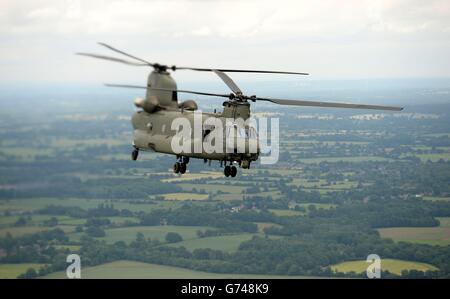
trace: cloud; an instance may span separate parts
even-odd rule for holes
[[[436,1],[404,1],[400,0],[386,1],[353,0],[347,1],[312,1],[295,0],[274,2],[269,0],[219,1],[190,1],[180,0],[146,1],[115,0],[111,1],[79,1],[75,0],[57,1],[21,1],[5,0],[1,6],[4,14],[9,16],[2,23],[1,31],[5,34],[18,32],[23,33],[45,33],[50,31],[62,34],[88,32],[92,34],[100,34],[115,33],[124,34],[128,32],[135,33],[162,35],[173,34],[192,36],[215,34],[223,38],[247,38],[251,36],[263,36],[267,34],[277,34],[281,36],[294,35],[351,34],[362,30],[389,33],[414,33],[425,30],[444,31],[449,28],[450,3],[444,0]],[[28,17],[28,22],[22,22]]]
[[[3,67],[0,79],[37,78],[59,79],[65,77],[73,79],[91,79],[101,75],[106,78],[120,77],[123,67],[101,64],[101,70],[88,72],[80,69],[79,62],[66,55],[76,51],[102,51],[95,47],[94,41],[106,41],[140,55],[155,57],[159,61],[187,63],[202,66],[217,65],[234,67],[238,66],[274,68],[295,68],[316,73],[320,76],[343,77],[407,76],[420,72],[426,76],[437,76],[450,75],[450,58],[445,53],[450,52],[450,2],[446,0],[377,0],[317,1],[295,0],[243,0],[219,1],[155,0],[151,1],[129,0],[101,0],[95,1],[79,0],[2,0],[0,4],[0,63]],[[86,67],[99,64],[82,62],[81,66]],[[30,64],[34,66],[39,72],[29,69]],[[194,78],[200,76],[196,74],[188,78]]]

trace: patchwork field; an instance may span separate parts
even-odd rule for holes
[[[242,192],[243,191],[247,189],[246,187],[240,186],[216,184],[194,184],[190,183],[192,184],[179,184],[177,185],[186,191],[191,191],[195,190],[209,193],[210,192],[215,192],[234,193],[241,194]]]
[[[390,238],[396,241],[401,241],[434,245],[439,245],[443,246],[450,245],[450,217],[441,217],[437,218],[440,222],[440,227],[404,227],[386,228],[378,229],[379,233],[382,238]]]
[[[3,213],[7,211],[13,213],[17,213],[32,212],[50,205],[54,205],[74,207],[81,207],[85,209],[97,208],[99,204],[109,204],[109,200],[99,199],[67,198],[66,199],[50,198],[28,198],[26,199],[16,199],[0,201],[0,213]],[[149,200],[148,203],[143,203],[135,204],[125,201],[114,201],[115,209],[127,209],[131,211],[141,211],[148,212],[154,209],[163,208],[175,208],[181,205],[183,202],[173,201],[153,201]]]
[[[429,264],[416,262],[407,261],[392,259],[381,259],[381,267],[382,271],[388,271],[395,274],[400,275],[403,270],[418,270],[423,271],[434,270],[438,270],[437,268]],[[352,272],[359,273],[365,273],[367,268],[370,263],[368,263],[364,260],[360,261],[352,261],[340,263],[335,265],[331,266],[332,270],[344,273]]]
[[[382,157],[370,156],[355,156],[353,157],[328,157],[312,158],[308,158],[300,159],[301,162],[307,164],[325,162],[341,162],[339,161],[348,162],[353,162],[374,161],[389,161],[390,159]]]
[[[311,278],[304,276],[291,276],[269,275],[239,274],[220,274],[197,271],[176,267],[129,261],[116,261],[113,262],[93,267],[89,267],[82,269],[81,278],[92,279],[178,279],[276,279],[289,278],[294,279]],[[66,278],[65,272],[56,272],[43,277],[47,279],[62,279]]]
[[[169,245],[178,247],[182,246],[191,251],[195,249],[202,248],[208,248],[217,250],[228,251],[228,252],[235,251],[239,248],[240,243],[250,240],[253,236],[253,234],[247,233],[242,233],[244,234],[228,235],[212,237],[198,238],[175,243]]]
[[[36,270],[36,271],[43,266],[45,265],[43,264],[29,263],[22,263],[18,264],[0,264],[0,279],[14,279],[21,274],[25,272],[30,268],[32,268]]]
[[[17,237],[25,235],[30,234],[36,233],[42,231],[49,230],[52,228],[40,226],[25,226],[23,227],[12,227],[4,228],[0,229],[0,237],[3,237],[9,233],[10,234],[14,237]]]
[[[304,215],[304,212],[292,210],[284,209],[270,209],[268,210],[278,216],[300,216]]]
[[[222,172],[202,171],[199,173],[193,173],[187,172],[186,174],[180,175],[175,175],[174,173],[172,178],[171,178],[160,180],[163,182],[182,182],[195,180],[200,179],[211,179],[220,178],[224,177]]]
[[[187,200],[207,200],[208,198],[208,194],[187,193],[168,193],[163,195],[161,196],[163,196],[165,200],[178,200],[182,201]]]
[[[137,233],[142,233],[145,238],[157,239],[164,242],[166,234],[170,232],[176,232],[182,236],[183,240],[187,240],[197,238],[197,231],[199,230],[214,229],[209,227],[195,226],[174,226],[169,225],[165,226],[135,226],[119,228],[107,229],[105,230],[106,236],[101,238],[96,239],[107,241],[106,242],[111,244],[119,241],[123,241],[129,243],[135,240]],[[80,238],[82,234],[76,233],[69,235],[71,239],[76,240]]]
[[[424,196],[423,199],[426,200],[433,201],[437,201],[450,202],[450,197],[440,197],[428,196]]]

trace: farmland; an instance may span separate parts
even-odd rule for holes
[[[450,217],[444,218],[437,218],[440,222],[440,226],[436,227],[398,227],[378,229],[382,238],[389,238],[398,241],[403,241],[415,243],[420,243],[434,245],[438,245],[445,246],[450,245]]]
[[[29,263],[20,263],[18,264],[0,264],[0,279],[13,279],[17,278],[20,274],[24,273],[27,269],[32,268],[36,270],[45,265],[41,264]]]
[[[403,270],[416,270],[421,271],[438,270],[434,266],[427,264],[423,263],[413,262],[391,259],[381,259],[381,271],[388,271],[395,274],[400,275]],[[345,273],[353,271],[359,273],[366,272],[367,267],[371,264],[364,261],[352,261],[350,262],[345,262],[338,264],[332,266],[332,269],[336,271]]]
[[[285,278],[287,276],[273,275],[227,274],[220,274],[189,270],[183,268],[128,261],[117,261],[93,267],[89,267],[83,270],[82,278],[89,279],[97,279],[101,278],[108,279],[114,279],[118,278],[123,279],[272,279]],[[63,272],[57,272],[48,275],[42,278],[49,279],[62,279],[66,278],[66,274]],[[286,278],[299,279],[308,278],[310,277],[298,276],[290,276]]]
[[[378,120],[364,120],[359,113],[335,112],[334,119],[316,112],[303,119],[291,110],[281,108],[280,152],[278,162],[270,165],[255,163],[247,170],[239,169],[237,178],[225,178],[218,162],[206,163],[192,158],[185,175],[172,174],[175,157],[143,151],[136,162],[129,160],[131,129],[121,110],[108,111],[105,117],[99,117],[89,109],[36,115],[26,121],[0,120],[0,274],[12,279],[26,272],[35,277],[64,278],[64,257],[71,253],[81,253],[83,268],[82,276],[86,278],[241,278],[365,277],[366,257],[375,248],[383,260],[383,268],[392,273],[392,277],[422,275],[428,277],[450,277],[450,166],[450,117],[440,106],[430,110],[416,106],[417,114],[434,116],[426,119],[388,115]]]

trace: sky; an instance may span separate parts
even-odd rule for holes
[[[104,82],[143,83],[149,70],[145,67],[134,67],[72,55],[76,52],[89,52],[114,56],[114,53],[95,43],[104,42],[153,62],[198,67],[269,69],[308,72],[313,79],[427,78],[450,77],[450,0],[387,0],[383,1],[349,0],[345,1],[261,0],[190,0],[139,1],[135,0],[47,0],[0,0],[0,85],[15,82]],[[215,80],[214,74],[179,71],[174,75],[177,80]],[[232,75],[244,79],[267,80],[267,75],[245,75]],[[279,76],[271,76],[270,79],[279,80]]]

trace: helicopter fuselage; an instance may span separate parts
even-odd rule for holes
[[[226,113],[197,113],[193,111],[189,111],[178,109],[176,110],[162,110],[152,113],[148,113],[144,111],[139,111],[134,114],[132,118],[132,123],[134,131],[134,138],[133,143],[134,147],[140,150],[148,150],[156,152],[175,155],[179,157],[187,157],[208,160],[217,160],[222,161],[237,162],[247,169],[250,163],[258,159],[259,149],[251,150],[251,142],[258,145],[258,138],[255,130],[251,127],[245,126],[239,121],[233,122],[234,118],[226,117]],[[183,118],[190,131],[181,143],[188,144],[187,150],[175,151],[174,144],[179,144],[181,140],[174,140],[180,133],[176,122]],[[207,142],[214,144],[219,141],[218,136],[222,137],[219,150],[211,152],[204,148],[204,143]],[[223,125],[215,126],[206,124],[207,122],[211,123],[211,118],[214,122],[218,122]],[[237,144],[242,144],[242,150],[238,149]],[[216,134],[215,130],[222,130],[221,134]],[[195,130],[200,130],[197,134]]]

